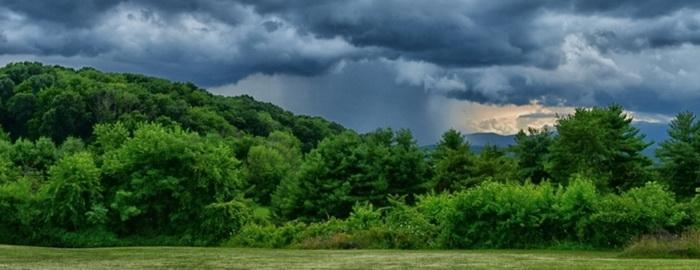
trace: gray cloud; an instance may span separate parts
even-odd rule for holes
[[[533,113],[521,115],[518,116],[518,119],[540,119],[544,118],[546,119],[551,118],[555,118],[558,116],[557,113],[551,112],[535,112]]]
[[[233,84],[210,89],[214,93],[226,95],[249,94],[256,98],[278,104],[296,113],[320,115],[362,132],[370,131],[379,127],[410,128],[421,143],[432,143],[449,125],[431,105],[432,95],[419,86],[406,86],[398,85],[393,81],[396,74],[391,62],[376,60],[370,61],[364,60],[345,62],[335,67],[333,71],[325,74],[311,77],[303,77],[291,75],[272,75],[256,74]]]
[[[694,60],[700,58],[700,1],[627,0],[506,0],[502,1],[402,0],[349,1],[221,0],[142,0],[34,1],[0,0],[0,59],[39,59],[78,66],[88,64],[109,70],[139,72],[214,86],[255,81],[256,86],[265,85],[264,80],[295,80],[297,88],[289,87],[288,93],[304,92],[298,88],[316,89],[312,96],[322,95],[324,103],[342,102],[375,104],[371,111],[381,115],[382,103],[386,111],[397,110],[392,104],[418,107],[416,100],[437,97],[496,105],[537,103],[546,106],[590,106],[616,102],[638,112],[668,114],[693,108],[700,100],[700,70]],[[384,122],[417,127],[430,122],[425,112],[394,114]],[[364,128],[359,117],[342,117],[330,111],[344,107],[318,107],[313,113],[333,116],[352,126]],[[401,99],[411,99],[412,105],[402,104]],[[258,95],[273,102],[273,96]],[[342,77],[336,74],[347,65]],[[260,93],[262,87],[249,87]],[[377,82],[360,84],[354,81]]]
[[[153,3],[133,3],[129,1],[95,8],[95,14],[89,17],[89,24],[79,25],[77,21],[49,16],[37,19],[30,16],[39,16],[43,13],[35,12],[34,5],[25,5],[13,10],[18,4],[0,9],[0,24],[5,35],[5,42],[0,43],[0,54],[26,54],[48,56],[56,55],[65,56],[97,57],[109,62],[118,62],[137,65],[158,74],[167,74],[169,78],[194,81],[206,85],[215,85],[235,81],[253,73],[283,73],[309,75],[321,73],[341,59],[354,57],[360,51],[340,38],[317,39],[313,34],[300,32],[296,26],[283,21],[257,14],[245,6],[221,2],[204,2],[190,6],[185,0],[180,4],[161,9]],[[219,20],[215,10],[227,11],[231,19]],[[81,10],[65,13],[65,17],[76,16],[89,12]],[[71,8],[70,4],[66,3],[62,8]],[[274,29],[270,27],[270,22],[275,22]]]
[[[667,0],[647,0],[643,1],[627,0],[577,0],[573,2],[573,6],[576,11],[587,13],[595,13],[618,16],[631,17],[653,17],[663,15],[687,8],[696,8],[700,5],[697,1],[689,0],[665,1]]]

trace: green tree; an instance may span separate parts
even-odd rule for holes
[[[25,171],[32,171],[44,172],[54,163],[57,157],[57,152],[54,143],[48,138],[43,137],[34,142],[21,138],[16,141],[12,148],[10,155],[13,162]]]
[[[37,107],[37,100],[35,95],[30,93],[18,93],[10,98],[7,103],[7,112],[11,115],[10,124],[5,126],[14,138],[20,137],[28,135],[28,130],[30,125],[29,121],[31,120]]]
[[[554,139],[553,133],[546,128],[540,129],[528,128],[527,133],[522,130],[515,136],[515,144],[510,149],[515,155],[517,159],[518,169],[518,177],[523,180],[528,179],[535,183],[539,183],[551,177],[546,170],[546,163],[549,153],[549,149]]]
[[[486,145],[474,160],[472,175],[467,182],[472,186],[488,180],[499,182],[506,182],[516,180],[517,176],[517,161],[512,157],[508,156],[505,150],[494,145]]]
[[[433,168],[433,176],[431,181],[431,185],[437,192],[448,191],[456,191],[476,184],[469,182],[473,174],[474,156],[470,151],[469,143],[465,140],[463,134],[453,129],[450,129],[442,135],[442,137],[435,150],[431,155],[431,161]]]
[[[279,184],[284,178],[291,177],[294,169],[298,167],[302,160],[300,146],[301,142],[288,132],[274,131],[261,144],[250,147],[246,159],[246,177],[251,195],[256,201],[264,205],[270,205],[271,196]]]
[[[258,145],[250,148],[246,162],[246,171],[247,181],[251,188],[250,192],[253,198],[258,202],[264,205],[269,205],[271,195],[277,186],[288,174],[291,168],[290,164],[286,160],[277,150],[265,145]]]
[[[100,170],[96,167],[92,155],[86,152],[83,152],[64,157],[49,169],[49,179],[44,191],[47,203],[47,207],[44,209],[47,219],[53,224],[59,227],[73,230],[82,228],[91,225],[89,219],[91,211],[102,208],[102,187],[100,181]]]
[[[390,140],[385,141],[382,145],[388,149],[389,155],[385,160],[383,167],[379,169],[388,183],[387,193],[391,195],[406,195],[409,202],[413,202],[414,195],[424,193],[429,186],[428,179],[429,175],[429,166],[426,161],[425,153],[419,148],[410,131],[403,129],[395,132]],[[382,130],[388,135],[392,133],[391,130]]]
[[[555,181],[566,182],[573,174],[579,174],[595,180],[598,188],[605,190],[623,190],[640,185],[651,179],[650,169],[651,161],[640,152],[650,145],[644,141],[644,136],[640,134],[638,129],[631,125],[632,119],[623,110],[621,106],[613,105],[603,108],[597,107],[588,109],[583,108],[576,109],[575,113],[561,118],[556,122],[556,129],[558,134],[550,148],[550,158],[547,165],[547,170]]]
[[[353,205],[357,202],[368,202],[379,206],[386,205],[388,194],[409,196],[423,191],[425,184],[423,180],[427,175],[427,166],[420,150],[416,145],[409,133],[402,131],[396,133],[385,128],[362,136],[349,131],[324,140],[307,157],[295,177],[285,179],[280,185],[273,196],[273,205],[279,214],[287,218],[299,218],[317,220],[330,216],[345,217],[350,213]]]
[[[98,153],[102,153],[110,151],[119,148],[129,137],[130,133],[128,129],[120,122],[112,124],[98,124],[93,127],[93,131],[94,143],[98,150]]]
[[[0,74],[0,105],[1,103],[6,101],[11,97],[13,96],[14,92],[14,87],[15,85],[13,81],[9,78],[9,76],[2,74]]]
[[[69,136],[86,137],[89,133],[92,125],[90,117],[86,109],[85,103],[80,94],[68,91],[57,95],[51,100],[50,108],[43,114],[40,127],[42,134],[49,134],[54,141],[61,142]]]
[[[1,125],[0,128],[0,141],[10,142],[11,140],[10,135],[6,132],[4,130]]]
[[[671,123],[668,131],[669,137],[666,141],[662,142],[656,153],[661,163],[660,169],[661,173],[670,185],[671,189],[679,195],[685,197],[691,197],[696,194],[696,188],[700,187],[700,124],[693,113],[689,112],[684,112],[678,114]]]
[[[229,124],[223,117],[206,108],[196,107],[194,108],[190,108],[187,112],[183,122],[183,126],[202,133],[216,133],[222,136],[231,136],[236,134],[236,128]]]
[[[61,158],[82,152],[86,150],[85,145],[85,144],[81,139],[73,137],[68,137],[63,142],[57,150],[57,154],[58,158]]]
[[[233,151],[223,142],[202,137],[195,133],[185,131],[178,127],[166,128],[156,124],[142,124],[135,130],[133,135],[117,148],[105,153],[103,170],[107,184],[114,187],[109,194],[113,199],[110,205],[123,223],[120,229],[128,233],[157,232],[163,234],[173,234],[198,231],[202,220],[201,211],[209,204],[227,202],[242,194],[239,172],[239,161],[232,156]]]
[[[12,145],[6,141],[0,140],[0,185],[9,182],[17,180],[18,174],[17,170],[11,159],[10,153],[12,150]]]

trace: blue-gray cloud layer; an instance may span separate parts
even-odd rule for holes
[[[0,57],[7,59],[48,59],[76,65],[89,64],[105,69],[143,72],[179,80],[190,80],[206,86],[231,84],[255,74],[293,76],[307,81],[306,88],[328,87],[319,103],[340,102],[349,92],[377,103],[401,103],[402,94],[383,95],[370,94],[385,89],[422,89],[425,99],[431,95],[490,104],[530,104],[587,106],[617,102],[639,112],[667,114],[694,107],[700,100],[700,70],[695,60],[700,58],[700,1],[635,0],[514,0],[492,1],[466,0],[378,0],[370,1],[319,0],[301,1],[271,0],[116,1],[98,0],[76,1],[64,0],[44,1],[0,0]],[[344,65],[390,70],[386,76],[371,76],[363,70],[337,68]],[[377,81],[354,90],[336,85],[347,82],[347,78]],[[337,107],[309,103],[299,107],[317,108],[314,114],[326,114]],[[411,127],[418,128],[425,119],[423,114]],[[330,72],[344,72],[345,76],[330,76]],[[333,78],[338,80],[336,84],[327,82]]]

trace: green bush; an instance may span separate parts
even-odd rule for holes
[[[202,211],[210,204],[228,202],[243,193],[239,169],[240,162],[232,156],[232,150],[221,141],[210,140],[195,133],[186,131],[178,127],[167,128],[157,124],[140,124],[134,132],[133,136],[114,149],[104,154],[103,171],[104,179],[112,188],[108,194],[113,198],[109,204],[115,218],[114,222],[120,234],[150,234],[175,235],[199,229]]]
[[[294,243],[306,226],[305,224],[296,222],[289,222],[279,227],[272,225],[265,226],[256,224],[247,224],[242,227],[239,232],[226,242],[225,241],[224,246],[243,247],[272,248],[279,248],[288,247]]]
[[[36,202],[36,198],[32,191],[32,182],[25,179],[20,179],[18,181],[0,184],[0,240],[5,243],[22,244],[29,243],[28,239],[30,235],[38,233],[38,228],[34,225],[39,220],[38,215],[39,210],[35,208]]]
[[[558,201],[554,206],[558,219],[559,224],[556,231],[559,234],[556,236],[568,242],[586,242],[586,235],[587,237],[586,226],[588,217],[595,212],[595,204],[600,200],[601,196],[597,191],[594,182],[577,176],[571,180],[569,185],[562,190],[558,195]]]
[[[676,203],[674,195],[658,184],[651,182],[642,187],[632,189],[620,195],[613,194],[599,195],[592,181],[576,178],[568,187],[557,189],[546,183],[539,185],[526,184],[522,185],[510,184],[487,183],[454,195],[452,199],[452,208],[445,216],[441,228],[440,242],[442,246],[456,248],[516,248],[541,247],[565,244],[608,248],[620,247],[636,236],[660,230],[678,231],[685,225],[690,224],[690,217],[681,205]]]
[[[222,203],[213,203],[205,207],[202,212],[199,238],[207,242],[220,242],[229,238],[240,230],[242,226],[251,219],[252,212],[248,206],[242,202],[233,200],[233,201]]]
[[[394,248],[407,249],[430,248],[437,247],[436,239],[438,235],[438,225],[430,223],[428,218],[415,207],[412,207],[400,201],[394,201],[392,206],[385,218],[386,228],[390,234],[390,247]]]
[[[548,184],[537,185],[529,184],[519,185],[488,182],[474,188],[456,194],[453,200],[453,209],[446,215],[446,219],[442,229],[441,241],[445,247],[460,248],[519,248],[540,245],[551,241],[552,231],[556,229],[558,224],[554,223],[556,216],[553,206],[556,199],[554,188]]]
[[[645,186],[631,189],[620,195],[610,194],[603,196],[595,206],[595,212],[586,219],[586,234],[585,239],[595,245],[603,247],[619,247],[630,241],[633,237],[665,229],[674,229],[688,217],[686,213],[678,210],[673,194],[656,182],[648,182]]]
[[[369,203],[357,203],[352,209],[350,215],[345,221],[346,226],[348,231],[357,230],[366,230],[374,227],[381,226],[382,222],[381,211],[375,209],[373,205]]]
[[[46,200],[46,206],[43,210],[47,220],[53,225],[58,228],[62,228],[73,230],[84,228],[91,225],[101,225],[106,221],[104,212],[100,218],[99,215],[102,209],[106,209],[102,206],[102,187],[100,181],[100,171],[96,166],[91,155],[85,151],[77,154],[64,157],[49,169],[49,182],[44,186],[43,195]],[[90,224],[96,222],[99,224]]]

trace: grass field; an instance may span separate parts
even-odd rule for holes
[[[626,259],[617,257],[617,253],[609,252],[533,251],[405,251],[381,250],[282,250],[260,249],[210,248],[156,247],[80,249],[63,249],[0,245],[0,269],[191,269],[700,269],[700,260]]]

